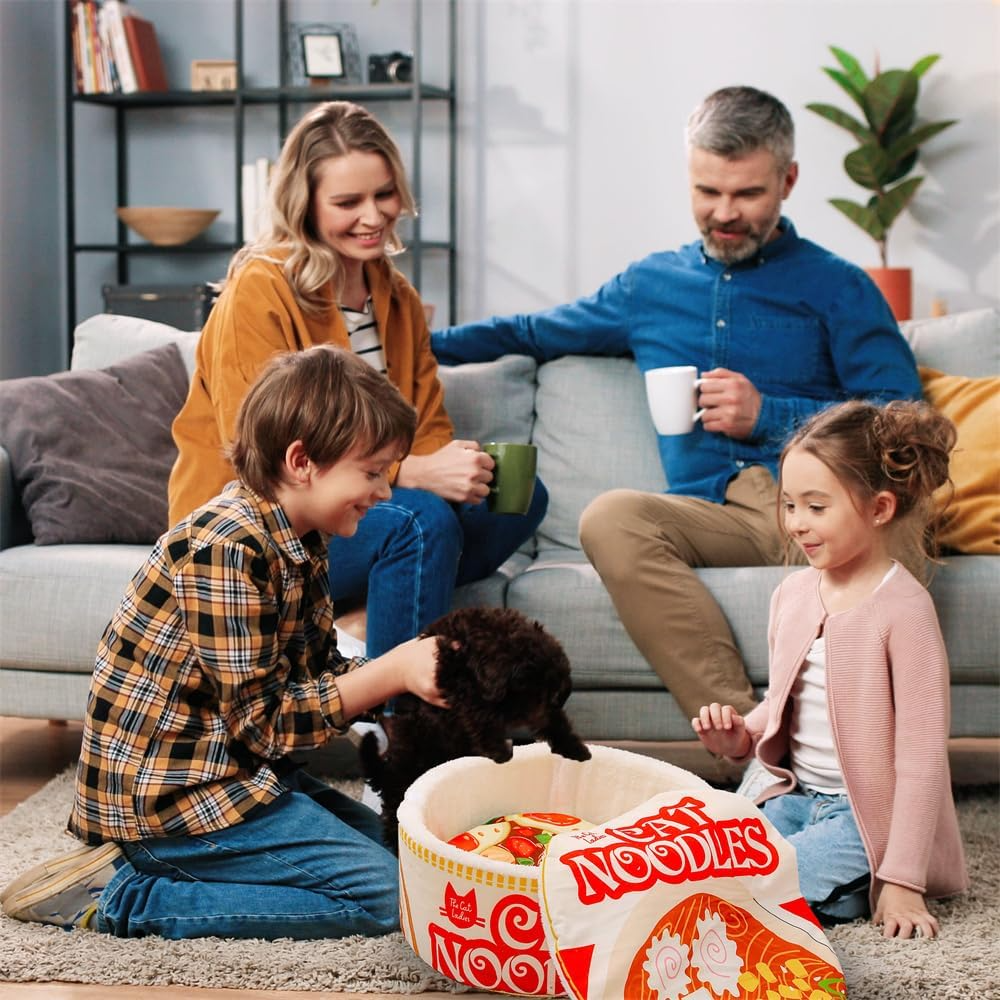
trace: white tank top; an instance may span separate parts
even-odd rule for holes
[[[357,310],[341,305],[340,307],[349,335],[352,350],[382,374],[386,374],[386,364],[377,326],[372,309],[372,301],[370,297],[366,300],[363,310]]]

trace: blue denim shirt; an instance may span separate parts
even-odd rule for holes
[[[698,422],[690,434],[658,437],[661,458],[671,492],[723,502],[727,483],[748,464],[763,464],[777,479],[777,461],[784,441],[795,426],[830,403],[854,397],[882,400],[920,397],[921,389],[914,358],[880,292],[861,269],[798,235],[790,221],[782,217],[780,235],[749,260],[730,266],[706,256],[699,240],[676,251],[654,253],[630,266],[591,295],[541,312],[488,319],[441,330],[432,334],[432,350],[443,365],[488,360],[510,353],[528,354],[541,363],[568,354],[633,355],[641,371],[669,365],[694,365],[703,372],[720,366],[744,374],[762,395],[761,412],[751,435],[743,441],[705,430]]]

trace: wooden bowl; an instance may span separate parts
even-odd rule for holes
[[[130,206],[116,208],[116,214],[128,227],[151,243],[158,246],[177,246],[188,242],[204,231],[220,213],[218,209],[199,209],[153,206]]]

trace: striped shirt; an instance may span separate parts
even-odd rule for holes
[[[387,373],[386,363],[377,325],[372,308],[372,300],[370,295],[366,300],[363,310],[356,310],[341,304],[340,309],[347,329],[352,350],[366,361],[376,370],[383,374]]]
[[[363,664],[363,657],[347,661],[337,652],[328,577],[326,539],[314,532],[299,540],[281,508],[236,482],[161,537],[128,588],[101,641],[91,685],[69,830],[89,844],[201,833],[235,826],[255,807],[272,801],[284,791],[280,776],[293,767],[288,753],[321,746],[345,726],[335,677]]]

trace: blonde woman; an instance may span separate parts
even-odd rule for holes
[[[259,239],[237,252],[200,340],[190,395],[172,427],[179,454],[169,482],[170,520],[173,524],[220,490],[234,475],[224,455],[240,402],[260,369],[274,353],[328,343],[351,349],[388,377],[417,411],[418,421],[412,452],[391,470],[392,496],[367,513],[353,538],[332,538],[330,545],[331,589],[335,601],[367,599],[367,653],[375,657],[410,638],[449,608],[455,585],[487,576],[533,534],[547,507],[547,491],[538,483],[530,511],[524,516],[489,514],[485,503],[494,463],[477,442],[456,439],[447,413],[420,297],[391,261],[403,248],[395,227],[399,218],[417,211],[398,149],[382,125],[365,109],[349,102],[325,102],[307,113],[289,134],[281,153],[272,185],[270,225]]]

